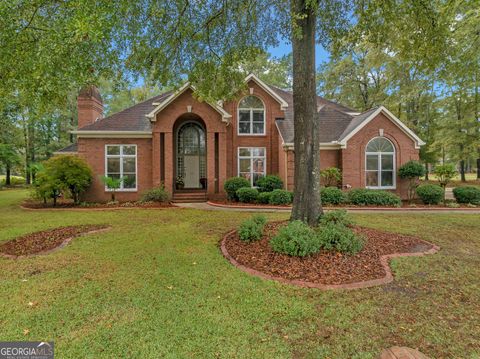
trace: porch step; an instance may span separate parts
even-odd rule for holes
[[[207,200],[207,196],[206,192],[201,191],[203,192],[177,192],[173,194],[172,201],[178,203],[199,202],[206,202]]]

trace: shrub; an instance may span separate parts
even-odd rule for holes
[[[466,203],[473,204],[477,205],[480,204],[480,187],[470,186],[466,186],[462,187],[458,187],[453,189],[453,194],[455,198],[458,203]]]
[[[273,251],[280,253],[287,254],[291,256],[297,256],[302,257],[317,253],[320,249],[319,241],[315,231],[304,222],[296,220],[289,223],[287,226],[280,228],[276,236],[271,239],[270,244]]]
[[[320,222],[319,220],[320,225],[325,225],[333,223],[334,224],[340,224],[345,226],[349,226],[353,224],[353,221],[348,213],[345,209],[339,209],[341,210],[337,210],[329,211],[325,213],[320,217]]]
[[[48,199],[53,199],[53,206],[56,206],[57,199],[60,195],[62,186],[58,179],[53,178],[45,169],[42,165],[42,168],[38,170],[35,180],[33,184],[33,198],[43,200],[43,203],[46,204]]]
[[[101,176],[100,178],[102,182],[109,190],[111,194],[111,202],[116,202],[116,198],[115,200],[116,194],[116,190],[120,189],[121,185],[123,181],[123,178],[114,178],[107,176]]]
[[[273,191],[272,191],[270,195],[270,198],[269,203],[273,205],[282,205],[291,204],[293,199],[292,193],[286,190],[277,189]]]
[[[417,187],[416,192],[418,196],[422,201],[425,204],[437,204],[441,202],[444,196],[444,191],[439,185],[429,184],[424,184]]]
[[[320,247],[326,250],[333,250],[344,253],[355,254],[359,252],[363,247],[363,239],[357,235],[349,228],[340,223],[328,222],[328,223],[320,227],[318,231],[318,239]]]
[[[378,190],[366,189],[360,188],[356,188],[358,189],[353,189],[347,193],[348,202],[355,205],[368,205],[389,206],[393,206],[397,207],[401,205],[401,199],[396,195],[390,192]]]
[[[260,192],[257,198],[257,202],[263,204],[268,204],[270,202],[271,192]]]
[[[258,190],[256,188],[246,187],[241,187],[243,188],[239,188],[236,192],[236,196],[240,202],[247,203],[252,203],[256,201],[259,194]]]
[[[322,184],[326,187],[336,187],[341,180],[342,179],[341,172],[338,168],[334,167],[330,167],[324,169],[320,171],[321,181]]]
[[[249,242],[255,241],[261,239],[266,221],[266,217],[259,215],[243,221],[240,225],[238,232],[240,240],[244,241]]]
[[[25,185],[26,182],[24,177],[14,176],[10,176],[10,186],[18,186]],[[1,186],[5,186],[6,184],[6,178],[2,178],[4,179],[0,180],[0,184]]]
[[[418,187],[418,183],[419,177],[425,176],[425,168],[420,162],[411,160],[407,162],[400,167],[398,173],[400,178],[405,179],[409,181],[408,190],[408,199],[411,200],[414,198],[416,188]]]
[[[444,165],[437,165],[434,170],[434,174],[436,175],[440,185],[444,189],[448,184],[457,174],[457,172],[454,165],[450,164],[446,164]]]
[[[262,177],[257,180],[257,185],[259,193],[260,192],[271,192],[276,189],[283,189],[283,182],[279,176],[275,175],[267,175],[263,177]]]
[[[237,190],[244,187],[251,187],[250,181],[242,177],[233,177],[228,179],[227,179],[224,184],[224,189],[227,194],[229,200],[236,201],[239,199],[236,195]]]
[[[345,200],[345,196],[344,192],[340,189],[336,187],[325,187],[320,190],[321,198],[323,204],[330,204],[337,205],[343,203]]]
[[[169,202],[170,198],[169,194],[165,189],[165,188],[162,184],[161,186],[154,188],[151,189],[143,193],[140,202],[155,202],[164,203]]]

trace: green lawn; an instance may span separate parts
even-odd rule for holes
[[[356,214],[355,218],[359,224],[387,230],[418,235],[443,247],[437,255],[399,259],[392,262],[396,277],[394,284],[362,290],[329,292],[293,287],[252,277],[236,269],[224,260],[217,247],[222,234],[248,216],[245,212],[208,212],[187,209],[99,211],[22,211],[17,205],[28,192],[23,190],[0,190],[0,242],[25,233],[64,225],[106,223],[112,226],[111,231],[78,238],[66,247],[52,254],[24,260],[0,260],[0,340],[54,340],[58,358],[155,358],[217,358],[375,358],[382,348],[397,345],[416,347],[432,358],[480,358],[480,214]],[[285,218],[286,214],[274,214],[271,219]]]

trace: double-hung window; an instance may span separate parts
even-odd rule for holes
[[[262,101],[258,97],[254,96],[248,96],[239,101],[238,116],[238,135],[265,135],[265,109]]]
[[[266,151],[264,147],[238,147],[238,175],[245,178],[249,180],[252,186],[255,187],[259,178],[265,176],[266,172]]]
[[[105,153],[106,171],[105,175],[113,179],[120,181],[120,185],[119,190],[129,191],[133,191],[137,189],[137,145],[106,145]],[[107,186],[106,190],[108,190]]]
[[[387,139],[383,137],[376,137],[367,144],[365,155],[366,181],[366,187],[374,189],[394,189],[396,185],[395,172],[395,149],[393,144]]]

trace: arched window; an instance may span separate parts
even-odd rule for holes
[[[365,154],[366,182],[366,188],[383,189],[394,189],[396,184],[395,173],[395,149],[392,143],[387,139],[383,137],[375,137],[367,145]]]
[[[245,135],[265,135],[265,109],[262,101],[258,97],[252,96],[248,96],[239,101],[238,116],[238,134]]]

